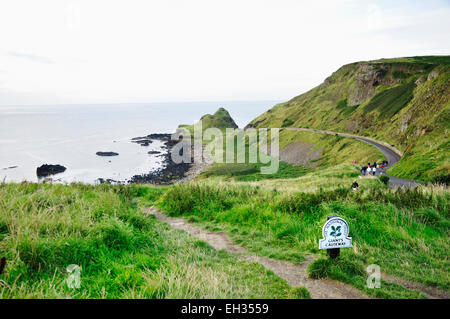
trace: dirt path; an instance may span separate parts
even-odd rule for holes
[[[381,272],[382,279],[383,279],[389,282],[399,284],[407,289],[414,290],[418,290],[425,294],[428,298],[433,299],[450,299],[450,294],[446,291],[441,290],[434,287],[427,286],[417,283],[412,282],[393,276]]]
[[[188,222],[183,218],[174,218],[166,216],[154,208],[145,208],[144,211],[155,216],[159,220],[168,223],[171,227],[185,231],[198,238],[206,242],[216,249],[219,250],[223,249],[229,252],[238,254],[239,258],[245,260],[259,263],[279,276],[287,281],[291,287],[304,286],[308,289],[313,299],[346,299],[369,298],[358,290],[348,285],[329,279],[308,279],[306,270],[308,266],[315,258],[314,256],[306,256],[307,260],[302,265],[296,265],[286,261],[282,261],[264,257],[254,256],[243,247],[235,244],[229,238],[225,232],[209,232]]]

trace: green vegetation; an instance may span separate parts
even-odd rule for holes
[[[313,193],[322,190],[332,190],[343,187],[350,186],[355,179],[360,175],[359,169],[355,166],[350,164],[343,164],[333,167],[322,169],[317,171],[313,170],[300,177],[278,178],[267,178],[256,181],[243,181],[238,178],[229,178],[223,175],[211,176],[206,179],[204,178],[198,179],[202,184],[209,185],[225,184],[227,185],[256,186],[262,189],[281,191],[299,191]],[[360,187],[365,188],[377,187],[379,184],[377,178],[368,177],[358,180]],[[245,180],[245,175],[241,177]]]
[[[282,128],[292,126],[294,123],[295,122],[290,119],[286,118],[287,119],[284,119],[282,124],[281,127],[284,127]]]
[[[387,142],[402,151],[407,151],[404,157],[389,173],[395,176],[424,181],[441,180],[450,174],[448,138],[450,131],[450,84],[450,56],[426,56],[389,59],[354,63],[345,65],[331,75],[319,86],[284,103],[278,104],[252,121],[249,125],[253,127],[282,127],[285,119],[293,121],[289,126],[321,129],[367,136]]]
[[[385,175],[381,175],[379,178],[380,181],[386,185],[388,185],[390,179],[389,177]]]
[[[353,113],[359,106],[359,104],[358,104],[351,106],[348,105],[348,99],[346,98],[339,101],[338,102],[336,106],[336,108],[341,110],[340,113],[340,115],[347,116]]]
[[[0,298],[298,298],[305,297],[289,287],[286,282],[258,264],[239,260],[234,256],[222,251],[217,251],[206,244],[181,231],[176,231],[146,215],[138,208],[136,198],[151,202],[159,197],[166,189],[140,186],[122,186],[56,185],[23,183],[19,184],[0,184],[0,257],[5,256],[7,260],[5,272],[0,275]],[[67,274],[66,269],[71,263],[81,266],[81,288],[69,288],[66,283]]]
[[[426,296],[422,293],[415,290],[408,290],[398,284],[392,283],[382,280],[380,284],[384,289],[372,289],[368,288],[366,283],[367,279],[367,274],[365,270],[365,259],[352,252],[344,250],[341,256],[336,259],[332,259],[325,257],[323,257],[311,263],[308,268],[308,273],[310,277],[315,279],[326,278],[334,279],[351,285],[357,288],[374,298],[425,298]]]
[[[249,150],[248,139],[245,148],[246,155],[244,163],[216,163],[200,174],[200,179],[216,177],[221,177],[222,180],[247,181],[256,181],[286,179],[295,179],[306,175],[313,172],[318,172],[325,168],[335,167],[343,163],[352,163],[354,159],[359,163],[363,163],[377,161],[381,161],[385,159],[382,153],[376,148],[368,144],[354,139],[302,131],[285,130],[281,130],[279,136],[280,150],[293,143],[302,142],[311,146],[310,152],[316,150],[321,150],[320,158],[312,160],[305,165],[295,165],[280,161],[279,168],[276,173],[270,174],[261,174],[261,167],[269,165],[261,162],[258,156],[258,163],[249,163]],[[359,176],[358,170],[352,169],[348,176],[353,178]],[[345,175],[343,170],[337,177],[341,178]],[[298,157],[307,156],[307,154],[297,154]]]
[[[390,118],[396,114],[410,102],[413,97],[413,93],[415,86],[414,81],[410,81],[410,82],[382,91],[373,97],[367,105],[365,105],[364,110],[366,112],[370,112],[374,110],[378,111],[381,117],[386,118]]]
[[[400,70],[394,70],[392,73],[393,77],[400,79],[404,79],[408,77],[408,76],[409,75],[404,72]]]
[[[5,273],[0,276],[0,298],[310,298],[309,293],[302,287],[289,287],[286,282],[258,264],[241,260],[236,256],[213,248],[182,231],[174,230],[138,209],[142,205],[155,205],[171,216],[181,216],[211,231],[226,231],[234,242],[261,256],[302,263],[307,255],[319,255],[318,259],[309,266],[309,275],[314,278],[328,277],[350,284],[373,298],[424,298],[423,293],[383,281],[380,289],[367,289],[365,269],[368,264],[378,264],[384,272],[404,279],[450,291],[448,252],[450,248],[448,241],[450,221],[448,189],[434,187],[391,190],[377,178],[360,178],[360,192],[352,191],[350,185],[358,174],[358,169],[349,163],[309,172],[297,178],[264,179],[257,182],[238,180],[221,181],[222,176],[213,176],[194,182],[167,187],[103,185],[0,184],[0,255],[7,258]],[[342,250],[340,258],[330,261],[317,246],[323,223],[332,214],[337,214],[349,222],[354,247]],[[81,265],[81,289],[67,287],[67,267],[72,264]],[[244,171],[242,177],[256,174]]]
[[[327,191],[319,191],[312,193],[272,190],[257,186],[208,183],[197,183],[173,186],[157,201],[157,205],[169,215],[187,217],[208,228],[228,232],[235,242],[260,255],[299,263],[303,262],[305,254],[325,254],[316,247],[321,235],[321,227],[326,220],[327,216],[336,214],[344,218],[349,222],[354,245],[344,253],[341,266],[326,265],[318,268],[330,268],[330,277],[347,282],[362,290],[364,276],[360,273],[363,266],[375,263],[380,265],[383,272],[450,291],[450,282],[448,276],[449,263],[446,257],[450,248],[448,241],[449,219],[449,192],[431,188],[390,190],[377,179],[372,179],[377,183],[369,187],[363,187],[357,192],[351,191],[350,186]],[[386,284],[376,291],[368,292],[371,296],[387,298],[408,297],[422,297],[421,293],[413,292],[394,284]]]
[[[199,125],[200,121],[202,126],[202,131],[203,131],[209,128],[217,128],[223,130],[227,128],[234,128],[234,129],[238,128],[237,124],[234,121],[226,109],[220,107],[213,115],[209,114],[202,116],[199,122],[192,125],[181,125],[178,127],[187,129],[192,135],[194,131],[194,126]]]
[[[307,267],[310,278],[330,278],[349,284],[374,298],[425,298],[424,293],[382,280],[380,289],[367,289],[366,266],[378,264],[384,274],[450,292],[449,264],[450,194],[446,186],[429,184],[410,189],[389,189],[389,177],[360,177],[359,164],[385,159],[377,148],[351,138],[290,129],[288,127],[306,127],[354,133],[385,141],[405,152],[400,162],[387,172],[392,175],[448,185],[450,177],[449,149],[450,117],[450,57],[412,57],[355,63],[343,66],[317,87],[285,103],[279,104],[253,121],[251,127],[280,127],[280,154],[284,160],[275,174],[261,174],[260,168],[271,165],[258,156],[257,163],[250,163],[250,140],[245,140],[245,160],[237,161],[238,142],[234,142],[235,162],[228,164],[214,163],[193,182],[166,187],[154,187],[142,185],[59,185],[26,183],[16,184],[0,183],[0,256],[7,259],[5,271],[0,277],[0,298],[311,298],[305,287],[291,287],[283,280],[259,264],[240,259],[238,255],[216,250],[185,232],[173,229],[140,210],[141,206],[155,206],[169,216],[180,216],[210,231],[226,232],[237,243],[257,255],[303,264],[307,255],[318,257]],[[329,215],[339,215],[349,223],[353,247],[341,251],[340,257],[332,260],[318,247],[322,226]],[[214,127],[223,130],[237,127],[227,110],[220,108],[215,114],[202,116],[203,130]],[[67,287],[67,267],[73,264],[81,266],[81,287],[77,289]],[[357,179],[359,191],[353,191],[351,185]],[[194,125],[180,125],[193,133]]]
[[[203,172],[201,174],[200,178],[207,178],[217,176],[221,176],[227,179],[232,178],[237,181],[258,181],[266,179],[294,178],[306,175],[311,170],[303,166],[295,166],[284,162],[280,162],[278,172],[271,174],[261,174],[260,172],[261,166],[267,166],[261,163],[251,164],[236,164],[232,163],[228,164],[215,164]]]
[[[356,140],[352,138],[347,138],[336,135],[336,136],[305,131],[285,130],[280,131],[280,150],[292,143],[299,142],[303,142],[313,146],[309,152],[316,150],[321,150],[320,158],[309,164],[317,167],[317,169],[329,168],[344,163],[351,163],[355,160],[359,163],[364,163],[383,160],[385,159],[384,155],[375,147],[361,141]]]
[[[296,288],[292,288],[290,295],[294,299],[311,299],[311,296],[308,290],[304,287],[294,287]]]
[[[439,133],[431,132],[427,135],[435,137],[430,139],[424,136],[420,136],[412,145],[414,146],[406,152],[399,163],[392,168],[388,170],[388,174],[391,174],[395,176],[407,176],[408,178],[425,181],[434,181],[448,184],[448,177],[450,174],[450,158],[448,152],[450,148],[450,141]]]

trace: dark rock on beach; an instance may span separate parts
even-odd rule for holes
[[[141,140],[147,139],[147,136],[142,136],[144,137],[136,137],[131,139],[132,142],[135,142]]]
[[[166,167],[155,172],[152,172],[148,174],[136,175],[132,177],[129,183],[132,183],[147,184],[145,183],[166,185],[172,184],[178,180],[184,178],[186,173],[190,168],[192,164],[186,163],[176,164],[169,160],[169,163],[167,163]]]
[[[134,143],[140,144],[142,146],[149,146],[149,144],[153,142],[152,141],[150,138],[146,137],[135,137],[137,138],[133,138],[131,141]]]
[[[112,152],[96,152],[96,155],[101,156],[118,156],[119,154],[120,153]]]
[[[171,134],[163,133],[153,133],[155,134],[150,134],[146,136],[140,137],[136,137],[131,139],[132,142],[135,143],[139,144],[142,146],[150,146],[148,145],[154,141],[151,140],[162,140],[171,141],[170,138],[171,138]]]
[[[140,140],[136,141],[133,141],[133,142],[141,145],[142,146],[150,146],[148,145],[152,143],[152,141],[150,140]]]
[[[146,137],[152,139],[165,140],[170,140],[172,134],[160,133],[153,133],[155,134],[151,134]]]
[[[45,164],[37,168],[36,173],[38,177],[44,177],[57,174],[66,171],[66,167],[63,166],[58,164],[56,165]]]
[[[167,148],[168,152],[163,154],[157,155],[161,157],[165,163],[165,167],[159,170],[147,174],[137,175],[133,176],[129,182],[130,183],[146,183],[166,185],[171,184],[185,177],[185,174],[188,172],[192,165],[191,163],[182,163],[178,164],[174,162],[171,157],[171,151],[172,147],[180,141],[175,140],[171,140],[171,134],[151,134],[146,137],[152,139],[156,139],[164,141],[164,145],[163,148]],[[149,154],[157,154],[162,152],[154,151],[150,151]]]

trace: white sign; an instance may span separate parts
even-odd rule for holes
[[[347,222],[343,218],[337,217],[333,217],[326,222],[323,227],[322,232],[323,238],[319,242],[319,249],[326,249],[343,248],[352,247],[352,238],[348,236],[349,232],[349,228]]]

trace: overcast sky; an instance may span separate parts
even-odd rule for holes
[[[317,1],[283,0],[167,0],[154,1],[72,0],[1,0],[0,5],[0,104],[97,103],[187,101],[262,100],[272,99],[286,100],[319,84],[341,65],[351,62],[389,57],[450,54],[450,1],[378,1],[344,0]]]

